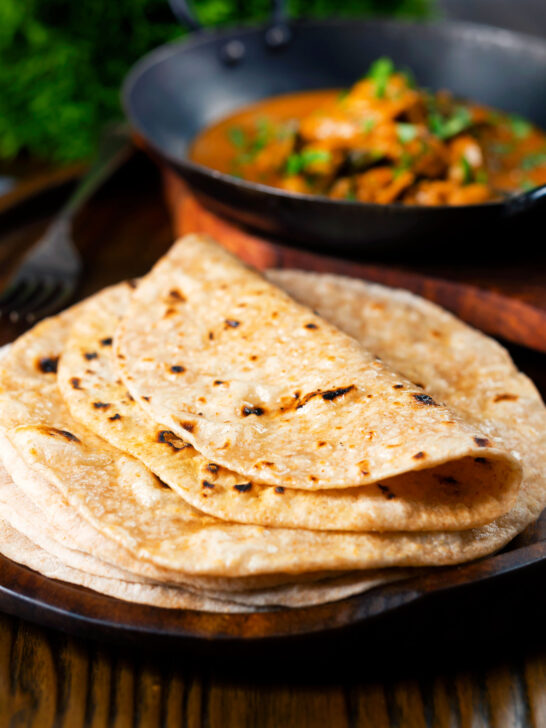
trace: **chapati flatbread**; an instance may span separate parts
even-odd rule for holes
[[[161,606],[232,612],[235,604],[253,608],[274,606],[295,607],[311,606],[341,599],[369,590],[376,586],[395,581],[414,575],[412,571],[390,570],[364,572],[331,576],[311,583],[307,582],[231,592],[209,589],[197,591],[195,586],[187,588],[155,582],[118,568],[89,553],[74,548],[73,531],[64,532],[52,527],[45,515],[15,484],[4,469],[0,467],[0,525],[6,521],[18,534],[15,543],[26,543],[21,557],[13,557],[17,552],[13,544],[2,551],[2,541],[0,537],[0,552],[46,575],[79,584],[107,594],[132,601],[135,594],[139,602]],[[125,582],[164,588],[137,590],[127,588]],[[69,578],[74,570],[86,574],[76,574],[77,580]],[[4,544],[13,534],[9,530],[4,536]],[[221,603],[228,601],[225,611],[221,609]],[[118,589],[114,588],[116,580],[122,582]],[[57,563],[53,572],[49,570],[56,559]],[[191,593],[199,595],[195,600],[189,597]],[[71,517],[64,527],[73,522]]]
[[[210,461],[173,433],[156,424],[127,391],[115,370],[111,346],[116,326],[129,305],[132,289],[127,283],[103,291],[83,304],[76,315],[59,365],[58,382],[63,396],[73,416],[111,444],[136,457],[191,504],[202,511],[226,520],[267,526],[348,531],[387,530],[458,530],[485,524],[508,510],[517,494],[506,487],[506,463],[500,460],[488,459],[488,468],[477,467],[472,457],[433,468],[406,473],[371,485],[348,489],[321,490],[313,492],[253,484],[251,488],[244,478]]]
[[[476,456],[496,460],[508,492],[513,494],[518,484],[515,461],[490,443],[480,431],[463,421],[412,383],[389,369],[341,331],[294,300],[208,238],[189,235],[177,243],[140,283],[118,329],[114,342],[119,371],[128,390],[153,419],[187,441],[210,460],[258,483],[309,490],[355,487],[465,458],[465,479],[476,473],[475,490],[483,484],[483,470],[475,461]]]
[[[257,608],[213,600],[205,596],[175,588],[160,585],[140,584],[98,576],[67,566],[54,556],[45,551],[11,527],[9,523],[0,518],[0,553],[12,560],[50,578],[87,588],[100,593],[126,601],[172,609],[187,609],[210,612],[249,613]]]
[[[73,419],[64,406],[53,382],[46,391],[43,379],[33,383],[26,378],[17,386],[13,380],[19,364],[18,358],[30,342],[22,336],[6,357],[0,378],[3,388],[0,424],[4,430],[4,441],[11,441],[31,472],[38,473],[61,490],[74,509],[99,530],[120,543],[142,560],[185,573],[218,574],[229,576],[285,572],[299,574],[325,569],[378,568],[395,565],[415,565],[456,563],[486,554],[502,546],[536,516],[544,504],[544,484],[536,469],[536,458],[526,470],[527,482],[521,491],[515,508],[503,518],[485,527],[462,532],[406,534],[343,534],[240,526],[205,517],[193,520],[180,517],[181,499],[163,486],[135,461],[93,436]],[[536,394],[528,403],[529,422],[526,426],[515,419],[515,429],[522,428],[516,440],[523,445],[528,434],[535,432],[535,449],[544,457],[543,434],[545,430],[544,408]],[[35,340],[47,332],[46,343],[54,341],[55,320],[41,324],[25,336]],[[105,464],[115,478],[96,479],[93,475],[103,472],[96,466]],[[133,477],[136,471],[145,487],[135,493]],[[130,463],[129,477],[122,477],[126,461]],[[65,433],[51,433],[52,426]],[[80,442],[68,437],[66,433],[74,434]]]

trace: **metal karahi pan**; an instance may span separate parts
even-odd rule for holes
[[[427,207],[370,204],[289,193],[211,170],[187,159],[187,149],[193,138],[206,126],[241,107],[271,96],[299,90],[350,86],[378,56],[390,56],[398,66],[411,68],[420,84],[432,89],[447,88],[456,94],[525,116],[546,129],[546,41],[493,27],[451,22],[421,23],[344,20],[288,22],[281,3],[275,1],[271,23],[257,27],[212,31],[202,29],[183,0],[170,0],[177,16],[195,30],[191,38],[157,48],[137,63],[126,78],[122,97],[130,122],[147,144],[176,170],[210,209],[257,231],[271,234],[307,247],[359,254],[411,250],[423,244],[431,249],[449,239],[474,246],[486,234],[489,240],[521,225],[536,211],[540,219],[546,210],[546,185],[501,201],[462,207]]]

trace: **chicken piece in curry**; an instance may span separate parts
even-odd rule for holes
[[[373,63],[367,75],[346,91],[332,90],[295,93],[271,98],[239,111],[202,132],[193,143],[190,154],[192,160],[225,173],[294,193],[326,196],[334,199],[383,204],[396,203],[430,206],[478,204],[500,199],[515,192],[546,184],[546,134],[522,117],[498,111],[476,103],[460,100],[447,91],[433,92],[417,87],[410,72],[396,70],[390,59],[382,58]]]

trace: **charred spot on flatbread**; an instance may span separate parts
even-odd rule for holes
[[[430,406],[440,406],[436,402],[430,395],[426,394],[417,393],[413,393],[412,396],[419,404]]]
[[[160,430],[157,435],[157,442],[166,444],[176,451],[180,451],[191,446],[171,431],[167,430]]]
[[[43,357],[38,359],[37,363],[37,367],[39,371],[45,374],[52,374],[57,373],[58,364],[59,360],[59,356],[51,356],[47,357]]]
[[[336,389],[326,391],[321,394],[323,400],[328,401],[332,401],[336,399],[341,396],[342,396],[355,389],[354,385],[348,385],[350,386],[336,388]]]
[[[61,437],[66,440],[70,442],[81,443],[80,439],[70,431],[53,427],[42,427],[43,431],[52,436],[57,437]]]
[[[262,407],[256,406],[243,406],[241,411],[243,416],[246,417],[250,415],[254,415],[259,416],[264,415],[265,411]]]

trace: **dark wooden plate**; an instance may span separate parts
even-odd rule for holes
[[[45,577],[0,556],[0,610],[80,636],[141,645],[145,642],[160,649],[184,647],[203,654],[243,654],[248,647],[263,657],[267,654],[266,646],[274,644],[277,648],[287,641],[315,640],[326,635],[334,636],[389,616],[394,618],[412,606],[424,609],[430,597],[440,597],[456,611],[460,596],[469,588],[491,590],[493,582],[503,584],[516,574],[522,575],[546,561],[546,519],[544,515],[499,554],[459,567],[429,569],[406,581],[382,587],[352,598],[318,607],[295,610],[278,609],[247,615],[223,615],[154,608],[121,601]],[[76,238],[86,258],[86,276],[80,292],[83,296],[119,279],[141,275],[168,248],[173,235],[157,172],[142,157],[136,157],[116,176],[82,214],[76,224]],[[0,210],[0,263],[3,276],[28,244],[36,237],[67,190],[67,179],[51,180],[40,196],[34,188],[31,197],[21,196]],[[519,366],[545,386],[546,356],[517,348],[512,351]],[[300,260],[294,251],[284,257],[277,250],[277,261],[324,271],[326,260],[307,254]],[[1,341],[8,341],[21,332],[5,324],[0,330]],[[246,252],[249,257],[257,255],[256,250]]]

